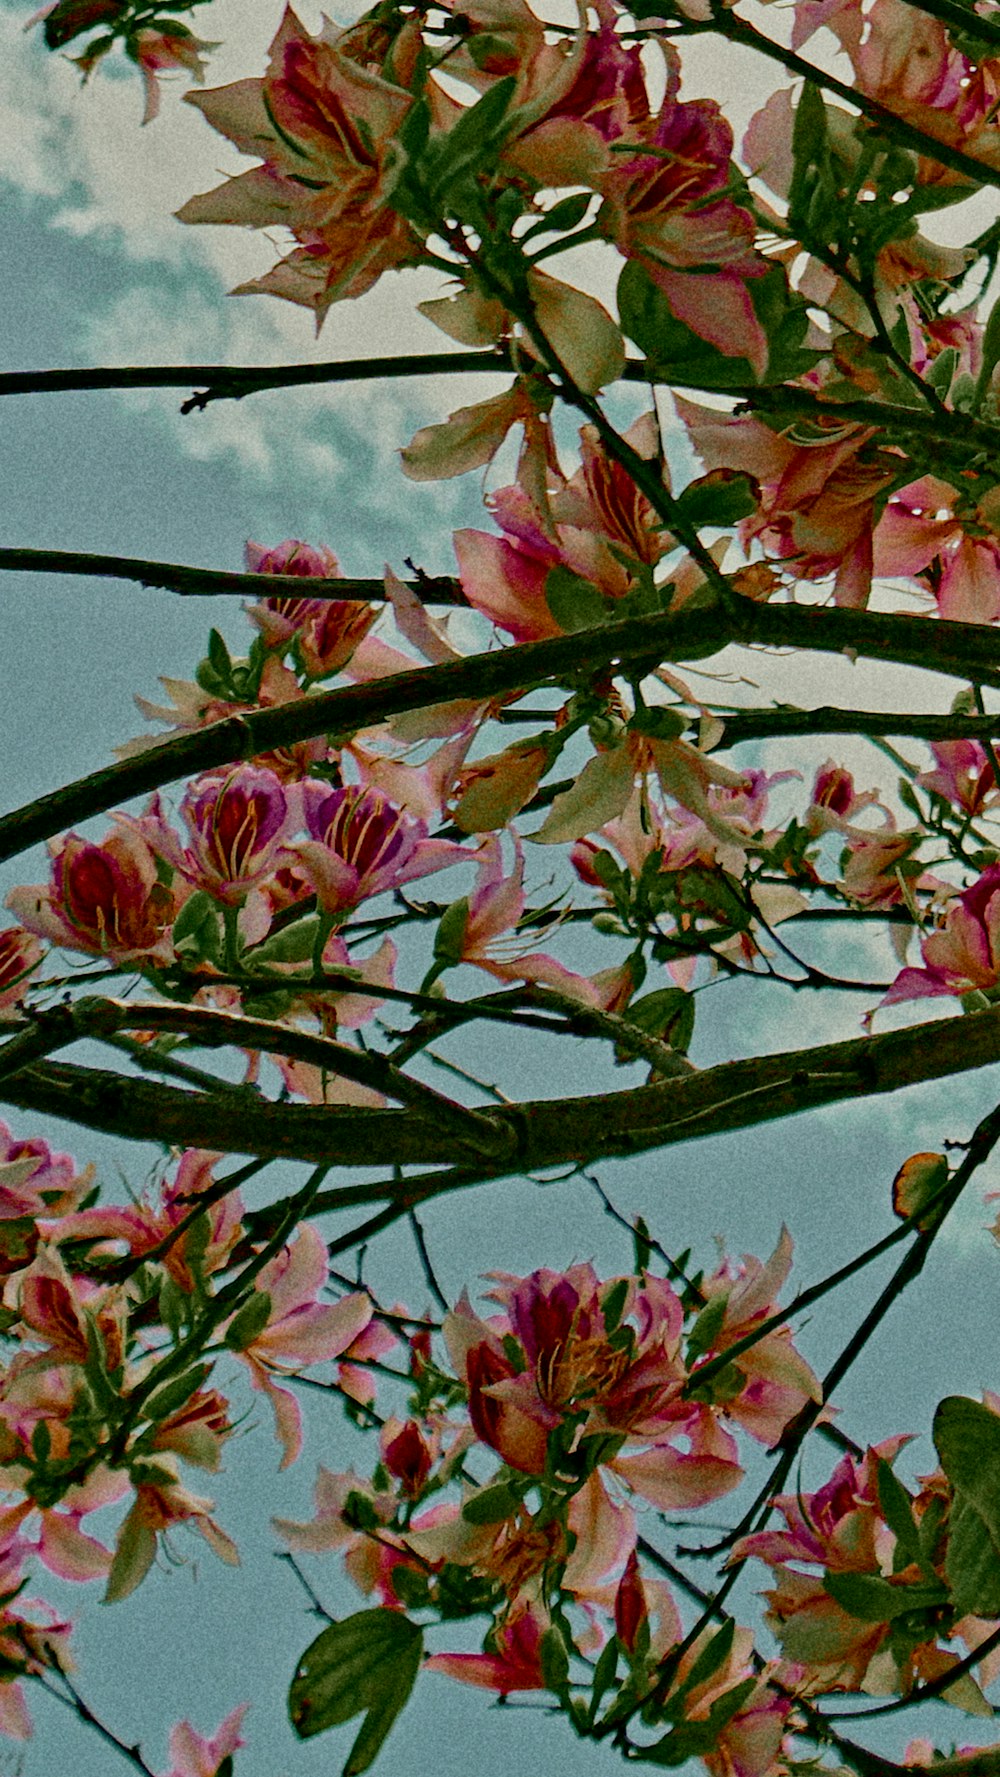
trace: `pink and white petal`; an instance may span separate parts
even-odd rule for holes
[[[661,1446],[632,1455],[618,1456],[608,1466],[634,1491],[662,1510],[677,1511],[705,1505],[732,1491],[743,1479],[743,1471],[737,1462],[713,1455],[686,1455],[671,1448]]]
[[[569,1502],[568,1525],[577,1537],[576,1545],[566,1564],[564,1582],[568,1589],[578,1592],[588,1591],[599,1583],[609,1572],[621,1566],[635,1547],[637,1531],[634,1510],[627,1505],[616,1504],[610,1497],[599,1471],[594,1473]]]
[[[22,1686],[16,1682],[0,1683],[0,1735],[19,1740],[28,1740],[33,1732],[32,1720],[25,1701]]]
[[[595,755],[588,761],[570,789],[557,796],[542,826],[530,835],[532,842],[545,844],[562,843],[596,832],[623,811],[631,794],[635,775],[635,766],[629,748],[622,746]]]
[[[298,1307],[314,1302],[320,1289],[327,1283],[329,1262],[325,1240],[313,1223],[305,1223],[300,1226],[295,1237],[260,1273],[256,1287],[271,1297],[271,1325],[275,1324]]]
[[[357,1292],[334,1304],[307,1303],[268,1327],[253,1341],[253,1351],[263,1356],[304,1365],[339,1357],[353,1342],[364,1329],[373,1314],[370,1298],[362,1292]]]
[[[301,1411],[298,1402],[290,1391],[275,1384],[266,1369],[244,1353],[239,1353],[240,1360],[246,1362],[253,1388],[268,1397],[274,1415],[276,1436],[284,1451],[279,1467],[283,1471],[297,1460],[303,1444]],[[199,1521],[197,1527],[204,1531],[204,1521]]]
[[[42,1530],[38,1545],[38,1553],[45,1566],[52,1572],[65,1579],[80,1582],[106,1577],[112,1562],[111,1552],[96,1539],[83,1532],[70,1516],[56,1511],[42,1512]]]
[[[167,1777],[216,1777],[221,1762],[245,1744],[240,1731],[243,1718],[250,1704],[245,1703],[240,1705],[227,1716],[217,1732],[210,1740],[196,1733],[190,1723],[185,1721],[176,1724],[170,1731],[169,1752],[174,1767]]]

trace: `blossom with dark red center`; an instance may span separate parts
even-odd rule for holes
[[[335,789],[310,780],[302,788],[305,825],[310,837],[295,848],[322,908],[329,913],[344,913],[366,898],[466,858],[462,848],[448,842],[429,839],[425,822],[410,816],[376,789],[350,785]]]
[[[286,596],[272,596],[246,609],[269,646],[287,649],[293,641],[309,679],[330,675],[346,664],[378,615],[377,606],[360,601]],[[248,541],[245,548],[247,571],[263,575],[278,574],[307,578],[340,578],[340,565],[332,550],[314,548],[296,540],[288,540],[269,549]]]
[[[144,957],[168,960],[172,953],[167,934],[178,905],[172,891],[158,880],[154,853],[141,834],[122,825],[96,845],[71,832],[52,846],[52,884],[17,887],[9,893],[5,904],[29,931],[62,946],[124,962]]]
[[[249,764],[227,771],[207,774],[191,782],[179,808],[192,842],[185,848],[163,813],[159,797],[154,797],[142,818],[119,817],[192,884],[226,905],[241,905],[251,890],[262,885],[279,865],[290,861],[283,842],[298,824],[298,792],[295,786],[286,787],[273,771]]]

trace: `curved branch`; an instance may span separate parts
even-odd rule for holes
[[[89,1036],[100,1038],[127,1030],[180,1032],[200,1046],[239,1048],[298,1060],[424,1111],[452,1134],[459,1146],[471,1147],[474,1153],[493,1158],[514,1147],[513,1138],[483,1116],[407,1075],[380,1054],[259,1018],[190,1005],[130,1003],[88,996],[74,1003],[34,1013],[27,1025],[0,1048],[0,1083],[53,1051]]]
[[[1000,688],[1000,629],[937,619],[930,630],[925,618],[808,606],[758,604],[734,594],[731,610],[718,603],[591,628],[568,636],[477,654],[462,660],[390,675],[371,683],[348,686],[282,705],[249,710],[194,731],[163,737],[139,755],[81,778],[0,818],[0,863],[78,822],[182,777],[284,747],[321,733],[345,736],[393,714],[459,700],[482,700],[580,673],[595,672],[625,661],[654,662],[702,657],[732,642],[861,654],[868,658],[908,664]]]
[[[752,1126],[844,1100],[895,1092],[905,1086],[974,1070],[1000,1060],[1000,1007],[865,1038],[729,1062],[686,1077],[615,1093],[529,1102],[478,1111],[477,1116],[513,1141],[510,1156],[482,1163],[482,1180],[644,1152],[680,1141]],[[202,1095],[94,1069],[54,1063],[40,1063],[0,1082],[0,1101],[131,1139],[315,1162],[321,1160],[335,1166],[451,1165],[459,1157],[454,1134],[420,1111],[367,1110],[231,1101],[228,1095]],[[405,1192],[413,1182],[397,1178],[383,1194]],[[441,1174],[441,1188],[449,1188],[449,1173]]]

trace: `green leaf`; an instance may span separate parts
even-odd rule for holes
[[[120,1529],[116,1543],[115,1552],[102,1602],[107,1603],[115,1602],[129,1595],[141,1582],[152,1563],[156,1553],[156,1535],[140,1516],[134,1504]]]
[[[251,965],[308,962],[312,958],[320,928],[323,923],[323,916],[313,914],[297,920],[268,938],[249,953],[247,960]]]
[[[687,1052],[693,1035],[695,1019],[695,996],[679,988],[657,989],[630,1004],[626,1016],[627,1020],[646,1032],[657,1037],[682,1054]]]
[[[606,1332],[610,1335],[618,1327],[629,1291],[629,1280],[623,1277],[616,1281],[603,1299],[601,1306]]]
[[[640,1216],[636,1216],[633,1225],[633,1243],[635,1263],[635,1271],[638,1276],[648,1269],[652,1255],[652,1246],[647,1222]]]
[[[728,1619],[710,1639],[697,1657],[685,1681],[670,1697],[665,1707],[666,1718],[677,1720],[683,1717],[684,1705],[691,1692],[708,1681],[728,1658],[732,1648],[736,1627],[734,1619]]]
[[[545,580],[545,599],[552,618],[565,633],[572,633],[600,626],[608,621],[607,601],[594,584],[566,568],[558,566],[550,570]]]
[[[514,76],[506,76],[499,80],[473,105],[464,110],[455,125],[443,136],[429,138],[417,169],[418,177],[422,175],[427,196],[432,204],[443,204],[446,209],[455,199],[458,188],[480,172],[492,170],[499,152],[515,121],[515,114],[510,114],[510,101],[518,85]]]
[[[521,1502],[520,1497],[508,1483],[500,1483],[482,1490],[464,1502],[461,1516],[466,1522],[482,1525],[497,1523],[507,1519],[517,1510]]]
[[[234,1317],[224,1334],[225,1344],[234,1351],[243,1351],[256,1339],[266,1326],[270,1317],[272,1306],[271,1296],[265,1291],[255,1290]]]
[[[643,1761],[666,1767],[675,1767],[691,1758],[713,1752],[716,1748],[721,1731],[736,1715],[757,1684],[756,1678],[751,1677],[743,1680],[720,1698],[712,1705],[706,1718],[696,1721],[682,1721],[659,1741],[641,1751],[637,1756]]]
[[[960,1616],[971,1614],[984,1617],[1000,1616],[1000,1554],[994,1541],[984,1533],[983,1517],[967,1494],[957,1494],[952,1503],[949,1521],[945,1570],[956,1611]]]
[[[146,1419],[157,1422],[167,1418],[180,1409],[204,1382],[212,1367],[210,1363],[199,1363],[155,1392],[146,1403],[142,1413]]]
[[[589,1718],[591,1726],[596,1719],[602,1697],[615,1685],[619,1655],[619,1643],[616,1635],[611,1635],[600,1655],[595,1666],[591,1682],[591,1698]]]
[[[724,1320],[728,1299],[728,1291],[723,1291],[711,1298],[697,1316],[688,1338],[686,1360],[689,1366],[698,1358],[711,1349]]]
[[[962,1615],[973,1614],[988,1617],[1000,1614],[1000,1418],[984,1405],[963,1397],[949,1397],[941,1401],[934,1416],[933,1437],[941,1465],[953,1489],[945,1570],[956,1610]]]
[[[709,526],[724,528],[734,525],[756,509],[757,500],[750,477],[742,473],[726,470],[717,470],[689,485],[678,497],[677,504],[681,517],[694,528]]]
[[[638,707],[628,725],[630,731],[655,739],[671,741],[677,739],[689,725],[689,719],[685,713],[665,705],[648,706],[643,704]]]
[[[789,197],[790,210],[796,208],[802,191],[806,170],[821,162],[827,150],[827,130],[826,109],[819,87],[807,80],[795,110],[792,137],[794,172]]]
[[[972,401],[972,410],[977,411],[988,389],[992,375],[1000,359],[1000,298],[996,298],[982,333],[982,358]]]
[[[569,1673],[569,1659],[564,1639],[558,1628],[551,1626],[542,1635],[539,1649],[542,1674],[547,1688],[557,1694],[561,1693],[567,1685]]]
[[[467,897],[462,897],[451,904],[442,916],[435,934],[433,950],[435,959],[444,966],[452,966],[460,961],[469,915],[469,902]]]
[[[205,891],[196,891],[186,900],[173,925],[172,936],[175,952],[185,962],[207,961],[221,961],[221,920],[219,907]]]
[[[120,23],[122,8],[119,0],[58,0],[56,6],[46,15],[43,29],[44,41],[49,49],[60,48],[100,22]],[[114,37],[108,37],[109,44],[114,41]]]
[[[883,1517],[896,1536],[898,1544],[910,1560],[920,1565],[931,1580],[935,1577],[927,1561],[921,1544],[920,1531],[913,1514],[911,1496],[895,1475],[889,1463],[884,1459],[878,1459],[878,1487],[879,1501]]]
[[[181,1337],[190,1308],[190,1299],[168,1272],[164,1277],[158,1296],[158,1312],[161,1323],[167,1327],[176,1343]]]
[[[288,1705],[292,1725],[299,1738],[308,1738],[348,1721],[364,1711],[365,1718],[343,1768],[343,1777],[355,1777],[369,1768],[412,1691],[422,1656],[422,1630],[399,1611],[386,1608],[367,1609],[324,1629],[303,1654],[290,1687]]]
[[[559,201],[537,219],[521,238],[526,241],[533,235],[540,233],[567,232],[577,228],[587,214],[592,198],[591,192],[578,192]]]
[[[888,1622],[912,1612],[936,1608],[947,1603],[947,1593],[939,1583],[900,1586],[879,1575],[849,1572],[827,1572],[824,1576],[824,1589],[850,1616],[869,1622]]]

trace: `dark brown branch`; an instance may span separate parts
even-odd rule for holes
[[[193,365],[79,368],[7,372],[0,376],[0,396],[7,395],[146,388],[196,388],[201,391],[185,407],[202,407],[212,400],[226,398],[239,399],[251,393],[284,387],[466,373],[485,370],[500,373],[514,368],[507,352],[472,350],[463,352],[422,353],[292,365],[262,366]]]
[[[626,661],[640,662],[647,672],[662,660],[684,661],[737,642],[860,654],[1000,687],[1000,631],[993,627],[911,617],[805,606],[757,604],[734,596],[734,608],[725,611],[719,603],[602,626],[564,637],[481,653],[457,662],[417,668],[370,683],[349,686],[281,705],[253,710],[152,743],[147,752],[79,779],[0,818],[0,862],[69,826],[185,776],[284,747],[320,733],[344,737],[393,714],[462,699],[484,700],[556,679],[593,674]]]
[[[934,741],[963,738],[990,739],[1000,735],[1000,712],[983,716],[966,716],[949,713],[924,715],[896,712],[869,712],[822,706],[815,709],[780,707],[770,710],[742,710],[731,713],[717,712],[726,730],[712,750],[734,746],[743,742],[783,736],[802,736],[824,733],[908,737]]]
[[[457,662],[390,675],[378,681],[321,693],[287,704],[249,711],[194,731],[164,737],[140,755],[86,776],[0,819],[0,861],[10,857],[70,825],[179,778],[269,751],[324,732],[348,735],[392,714],[465,698],[483,700],[559,676],[599,670],[613,658],[637,658],[661,646],[666,651],[723,644],[732,631],[732,620],[709,607],[652,620],[637,619],[561,638],[478,654]]]
[[[491,1159],[513,1149],[514,1139],[487,1120],[482,1113],[471,1110],[400,1071],[383,1056],[284,1025],[257,1018],[189,1005],[131,1003],[91,997],[34,1014],[25,1028],[0,1048],[0,1083],[38,1059],[87,1036],[115,1035],[123,1030],[172,1031],[187,1035],[197,1046],[238,1048],[301,1060],[334,1077],[345,1078],[424,1112],[451,1133],[457,1143]]]
[[[0,570],[128,580],[145,587],[172,591],[183,597],[213,597],[242,595],[253,600],[279,597],[320,599],[332,602],[360,600],[386,602],[387,596],[382,579],[325,579],[283,574],[261,574],[222,571],[117,555],[20,548],[0,548]],[[425,603],[466,606],[459,583],[452,577],[439,576],[408,583]]]
[[[477,1112],[484,1121],[513,1135],[517,1146],[511,1158],[482,1164],[482,1179],[644,1152],[679,1141],[751,1126],[845,1100],[893,1092],[905,1086],[974,1070],[1000,1060],[1000,1008],[989,1009],[885,1034],[726,1063],[683,1078],[615,1093],[521,1103]],[[449,1165],[458,1158],[454,1135],[422,1112],[289,1105],[247,1101],[237,1106],[228,1095],[202,1095],[88,1068],[42,1062],[0,1083],[0,1101],[131,1139],[348,1166]],[[384,1195],[410,1191],[413,1181],[404,1179],[385,1186]],[[441,1172],[441,1188],[449,1187],[449,1173]]]

